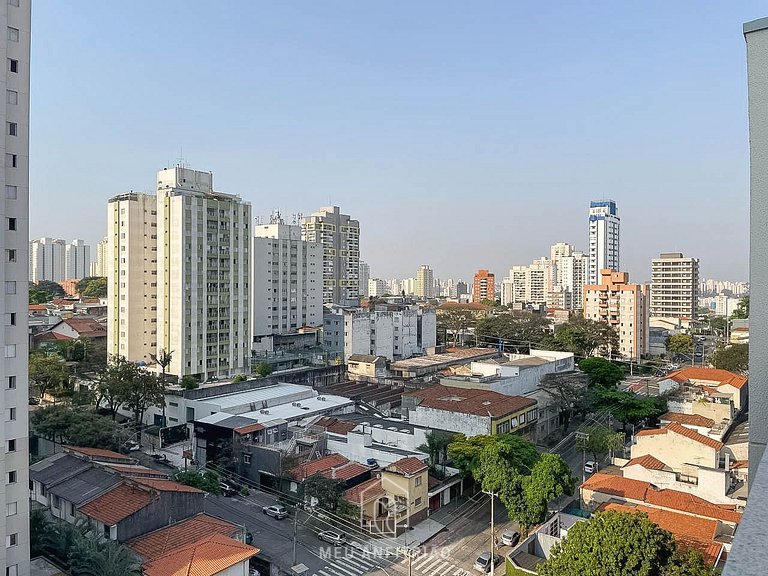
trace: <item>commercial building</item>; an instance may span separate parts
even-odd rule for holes
[[[482,302],[484,300],[495,301],[495,275],[491,273],[486,269],[480,269],[474,276],[472,297],[472,301],[478,303]]]
[[[359,274],[360,270],[360,249],[359,245],[360,231],[359,222],[348,215],[342,214],[338,206],[322,208],[317,212],[303,218],[301,222],[303,239],[308,242],[321,244],[323,249],[323,304],[358,305],[360,294]]]
[[[295,333],[301,326],[322,326],[322,264],[322,248],[320,244],[301,240],[301,226],[285,224],[277,213],[270,224],[255,226],[252,250],[251,306],[252,312],[252,333],[254,341],[265,335]]]
[[[652,280],[650,294],[650,316],[654,317],[695,319],[697,315],[699,288],[699,262],[697,258],[684,257],[682,253],[661,253],[658,259],[652,259]]]
[[[132,193],[112,198],[108,206],[108,279],[110,306],[108,313],[108,351],[135,361],[151,362],[155,350],[174,351],[167,372],[180,377],[190,375],[200,379],[250,372],[250,270],[251,218],[250,205],[238,197],[213,191],[213,174],[177,166],[159,171],[157,177],[157,196]]]
[[[426,265],[421,265],[417,271],[412,293],[418,297],[428,299],[434,297],[434,282],[432,269]],[[410,291],[406,290],[406,293],[411,293]]]
[[[90,264],[90,276],[97,277],[106,277],[107,273],[107,264],[108,238],[106,237],[97,243],[96,250],[96,260]]]
[[[42,280],[57,282],[67,279],[65,272],[65,258],[66,244],[65,240],[43,237],[29,242],[29,280],[33,282],[38,282]]]
[[[610,269],[602,269],[599,284],[588,285],[584,286],[584,318],[608,323],[617,333],[619,341],[618,353],[627,358],[638,358],[649,351],[649,319],[647,301],[647,285],[633,284],[629,283],[629,274],[625,272],[617,272]],[[612,351],[613,355],[618,351]]]
[[[620,266],[620,221],[616,204],[613,200],[591,201],[589,212],[589,256],[588,283],[593,285],[598,284],[601,278],[601,270],[608,269],[618,271]]]
[[[0,502],[5,505],[0,517],[0,540],[6,544],[0,547],[0,575],[27,576],[30,572],[29,527],[28,432],[28,289],[29,267],[29,105],[31,12],[29,0],[4,2],[0,10],[7,29],[2,42],[6,60],[4,79],[6,97],[1,100],[0,107],[3,116],[5,161],[0,173],[2,196],[0,200],[0,214],[3,226],[0,238],[2,289],[0,293],[0,307],[3,313],[4,327],[0,333],[2,396],[4,422],[0,430]]]
[[[64,269],[65,279],[73,279],[78,280],[89,276],[91,262],[90,247],[82,240],[75,239],[65,245],[65,265]]]
[[[378,305],[375,310],[357,309],[344,310],[344,355],[346,359],[355,354],[382,356],[390,360],[406,359],[416,355],[424,354],[426,350],[436,346],[436,313],[434,309],[421,307],[414,305]]]

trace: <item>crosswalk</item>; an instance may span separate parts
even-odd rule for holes
[[[327,564],[314,572],[311,576],[360,576],[379,569],[382,564],[392,564],[386,560],[370,557],[359,551],[346,549],[343,554],[335,554],[330,558],[326,558]],[[455,565],[438,554],[417,554],[411,560],[411,573],[420,576],[471,576],[469,572]],[[408,574],[408,558],[402,557],[394,563],[399,565],[401,572]]]

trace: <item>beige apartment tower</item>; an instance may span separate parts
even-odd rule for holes
[[[2,197],[0,201],[0,217],[3,227],[0,237],[1,264],[0,304],[5,325],[0,332],[0,369],[3,421],[0,431],[0,498],[3,508],[0,518],[0,573],[9,576],[28,576],[30,572],[29,528],[28,377],[28,296],[29,256],[29,110],[31,13],[29,0],[9,0],[0,6],[0,15],[5,23],[2,44],[6,64],[4,78],[6,95],[0,102],[3,118],[5,163],[0,171]]]
[[[414,294],[415,296],[427,299],[434,297],[434,281],[432,269],[426,265],[421,265],[417,271],[414,284]]]
[[[682,253],[663,253],[657,258],[652,260],[652,280],[650,298],[650,317],[657,317],[683,319],[695,319],[697,315],[699,287],[699,262],[697,258],[684,257]]]
[[[302,219],[301,223],[303,240],[312,243],[320,243],[323,248],[323,288],[322,295],[324,304],[358,305],[360,296],[359,276],[360,270],[360,223],[348,215],[342,214],[338,206],[322,208],[318,211]]]
[[[600,284],[584,286],[584,318],[592,320],[606,322],[615,330],[619,338],[619,351],[612,351],[612,355],[619,354],[627,358],[635,359],[648,352],[649,332],[649,321],[647,299],[648,289],[647,285],[629,283],[629,274],[625,272],[617,272],[610,269],[601,269]]]

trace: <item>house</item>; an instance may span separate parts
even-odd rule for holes
[[[386,535],[397,535],[425,519],[428,514],[428,465],[423,461],[414,457],[405,457],[382,469],[378,476],[345,491],[343,496],[346,501],[359,507],[361,528],[373,534]]]
[[[490,434],[516,433],[529,436],[535,434],[537,414],[537,400],[521,396],[509,396],[495,392],[470,388],[460,388],[438,385],[403,394],[403,408],[407,410],[409,423],[433,429],[444,430],[461,433],[469,437],[477,435]]]
[[[133,539],[126,543],[142,560],[144,573],[159,576],[176,576],[180,574],[193,574],[197,576],[249,576],[249,560],[259,553],[259,549],[243,544],[245,537],[244,528],[207,514],[201,513]]]
[[[681,470],[685,464],[693,464],[713,468],[718,468],[720,461],[720,452],[724,446],[722,442],[701,434],[689,427],[684,426],[676,422],[672,422],[662,428],[641,430],[635,434],[635,443],[632,447],[632,458],[649,454],[660,460],[675,470]]]
[[[369,381],[375,382],[379,379],[383,379],[388,376],[387,365],[387,360],[384,356],[380,356],[360,354],[352,354],[347,360],[347,364],[350,380]]]
[[[730,423],[736,415],[746,407],[748,400],[748,379],[744,376],[720,369],[687,367],[670,373],[659,380],[659,392],[673,391],[668,403],[671,410],[678,412],[700,414],[713,419],[718,423],[726,419]]]
[[[499,353],[495,349],[483,348],[448,348],[444,353],[415,357],[392,362],[389,368],[392,379],[411,380],[424,380],[451,366],[468,364],[473,361],[497,357]]]
[[[371,478],[371,467],[352,461],[339,454],[330,454],[315,460],[308,460],[298,465],[289,472],[291,479],[288,489],[292,492],[298,492],[299,485],[309,478],[318,474],[327,479],[336,480],[340,482],[344,488],[352,487]]]
[[[63,319],[45,331],[37,334],[33,338],[33,344],[36,346],[42,345],[46,342],[61,340],[81,339],[96,340],[100,342],[105,342],[107,337],[107,331],[106,326],[93,318],[72,316],[74,317]]]

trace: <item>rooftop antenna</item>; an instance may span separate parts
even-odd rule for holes
[[[183,152],[183,145],[180,145],[180,151],[177,163],[176,164],[177,167],[185,168],[189,168],[189,164],[185,162]]]

